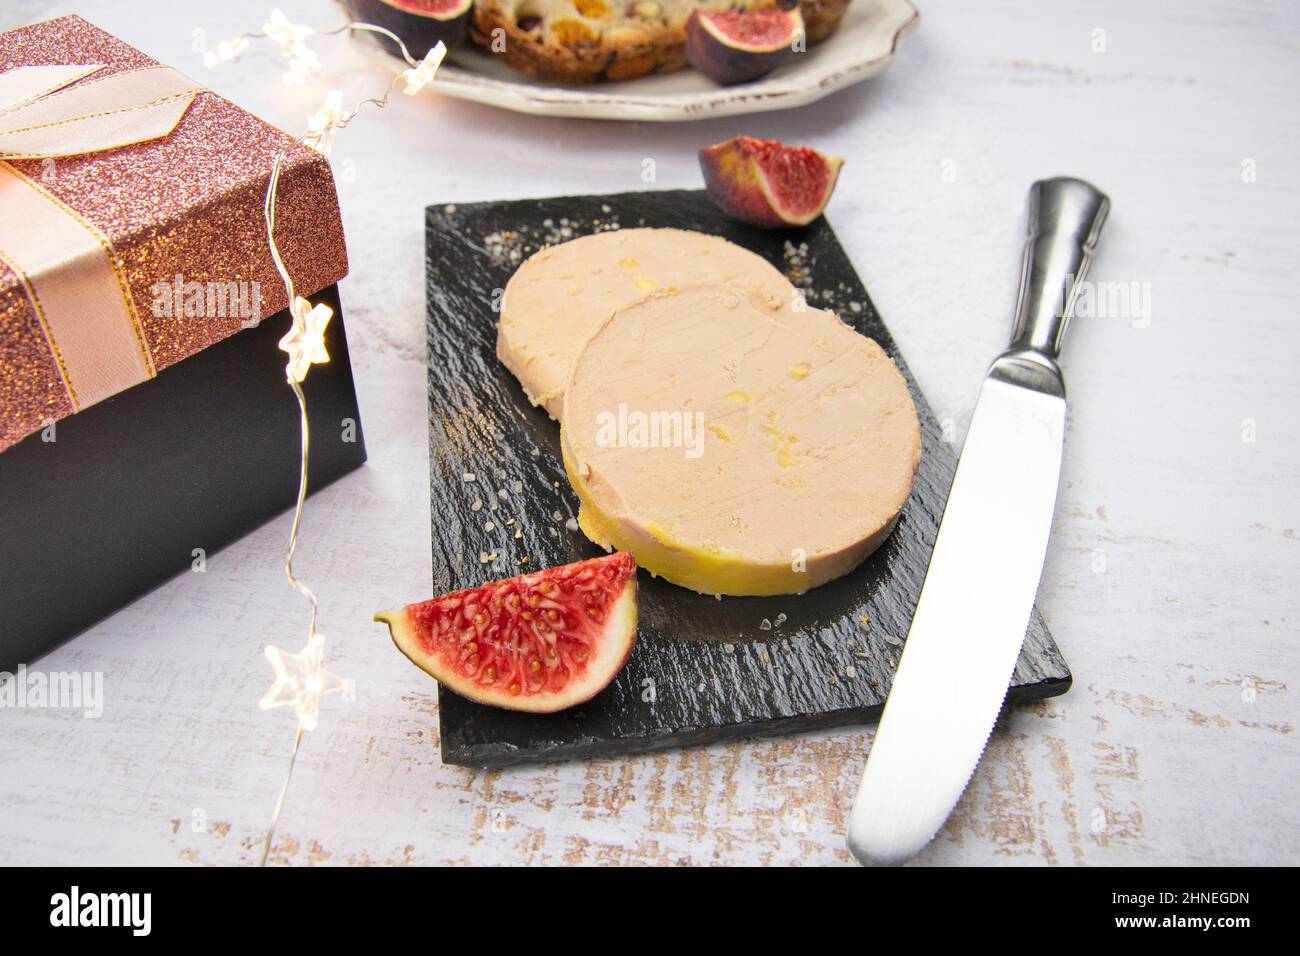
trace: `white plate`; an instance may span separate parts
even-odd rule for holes
[[[723,88],[691,69],[632,80],[575,87],[546,83],[516,72],[471,43],[453,53],[439,71],[432,85],[443,94],[525,113],[566,117],[673,122],[782,109],[808,104],[846,86],[879,74],[890,62],[901,38],[919,22],[919,14],[908,0],[853,0],[835,34],[757,82]]]

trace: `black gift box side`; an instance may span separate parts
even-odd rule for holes
[[[285,310],[162,371],[154,378],[56,423],[53,436],[38,431],[0,454],[0,671],[31,661],[175,575],[293,505],[298,490],[300,437],[298,406],[285,380],[286,355],[277,344],[291,322]],[[312,492],[364,464],[366,454],[336,284],[311,297],[335,310],[325,336],[331,362],[312,366],[303,386],[312,425],[309,488]]]

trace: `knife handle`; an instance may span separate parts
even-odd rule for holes
[[[1070,317],[1110,206],[1109,198],[1087,182],[1075,178],[1059,177],[1035,182],[1030,190],[1028,200],[1028,231],[1023,257],[1021,280],[1016,304],[1010,353],[1033,352],[1050,360],[1053,367],[1058,358]]]

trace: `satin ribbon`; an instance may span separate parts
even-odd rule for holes
[[[167,66],[127,71],[69,86],[103,69],[102,64],[24,66],[0,74],[0,259],[15,272],[37,315],[75,412],[156,375],[126,277],[107,234],[5,160],[57,158],[115,149],[165,137],[173,131],[202,87]]]

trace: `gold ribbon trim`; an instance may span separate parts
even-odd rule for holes
[[[155,375],[125,278],[120,274],[108,238],[98,228],[10,165],[0,161],[0,256],[20,276],[62,373],[73,407],[76,412]]]
[[[0,159],[33,159],[85,154],[118,148],[163,137],[170,134],[202,88],[181,74],[167,67],[153,67],[119,73],[65,89],[60,88],[103,68],[93,65],[20,67],[0,75]]]
[[[0,74],[0,259],[16,273],[34,308],[76,412],[156,375],[126,278],[107,234],[4,159],[45,159],[105,151],[169,136],[202,87],[168,67],[154,67],[129,71],[68,86],[104,68],[100,64],[20,67]]]

